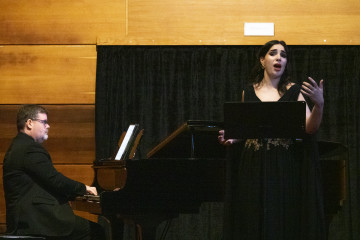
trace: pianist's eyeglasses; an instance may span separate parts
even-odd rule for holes
[[[32,119],[33,121],[37,121],[41,123],[45,126],[48,124],[49,124],[47,120],[36,119]]]

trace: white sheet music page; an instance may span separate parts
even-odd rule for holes
[[[115,158],[115,160],[121,160],[122,157],[125,151],[128,144],[129,144],[129,140],[130,140],[132,135],[135,128],[135,125],[130,125],[123,140],[118,152]]]

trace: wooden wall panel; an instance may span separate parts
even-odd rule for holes
[[[177,1],[159,0],[112,0],[98,1],[94,0],[72,1],[39,0],[35,2],[22,0],[18,1],[4,0],[0,2],[2,13],[0,20],[0,44],[67,44],[72,45],[83,44],[158,45],[238,45],[261,44],[270,39],[282,39],[293,45],[313,45],[320,44],[343,45],[360,45],[360,39],[358,31],[360,25],[360,10],[357,0],[349,0],[289,1],[285,0],[273,1],[256,0],[252,1],[236,0],[208,0],[204,1],[188,0]],[[244,22],[275,22],[275,37],[243,37],[243,31]]]
[[[100,1],[96,0],[63,0],[59,1],[55,0],[40,0],[34,1],[20,0],[16,1],[10,0],[2,0],[0,3],[1,14],[0,21],[0,44],[96,44],[98,36],[106,37],[109,36],[120,38],[125,35],[125,0],[104,0]]]
[[[306,1],[289,1],[285,0],[275,1],[267,1],[257,0],[253,1],[221,0],[196,1],[192,0],[176,1],[161,0],[157,1],[139,0],[129,0],[128,15],[128,42],[118,41],[125,44],[154,44],[158,45],[167,44],[192,44],[201,45],[208,44],[212,45],[233,44],[245,45],[250,44],[261,44],[271,39],[282,39],[291,45],[332,44],[360,44],[360,35],[357,30],[360,26],[360,9],[357,1],[352,0]],[[244,22],[275,22],[275,37],[243,37]]]
[[[8,45],[4,46],[0,46],[0,97],[0,104],[20,104],[24,103],[57,104],[95,104],[95,98],[96,60],[96,46],[86,45],[69,46],[63,45]]]

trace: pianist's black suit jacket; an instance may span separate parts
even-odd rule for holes
[[[67,201],[78,195],[82,195],[86,193],[86,188],[84,184],[72,180],[59,173],[53,166],[51,158],[48,152],[41,144],[37,143],[28,135],[20,132],[13,140],[4,158],[3,171],[3,180],[6,204],[6,210],[7,232],[19,234],[38,234],[48,236],[65,236],[70,234],[74,227],[75,215]]]

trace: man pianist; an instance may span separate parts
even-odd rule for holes
[[[86,240],[94,239],[99,240],[105,239],[103,230],[99,224],[89,221],[74,214],[68,202],[78,196],[89,194],[97,195],[97,191],[95,187],[88,186],[82,183],[75,181],[64,176],[54,168],[51,158],[49,154],[42,144],[48,137],[48,133],[50,126],[47,120],[48,111],[44,107],[37,105],[24,105],[18,110],[17,117],[17,124],[18,134],[13,140],[4,158],[3,171],[3,180],[6,204],[6,211],[7,233],[14,235],[23,235],[44,236],[48,239],[65,240],[79,239]]]

